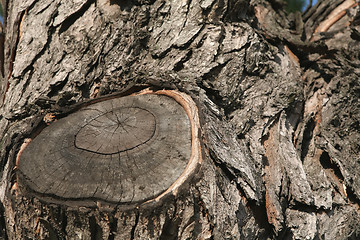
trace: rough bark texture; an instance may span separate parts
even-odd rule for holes
[[[61,239],[360,239],[360,155],[360,86],[359,82],[360,68],[360,12],[357,0],[321,0],[303,14],[285,14],[281,0],[201,0],[183,1],[145,0],[91,0],[85,1],[13,0],[8,2],[5,25],[4,76],[1,85],[0,134],[0,239],[31,239],[38,238]],[[170,197],[160,205],[135,208],[110,210],[103,206],[94,208],[65,206],[61,204],[47,203],[16,189],[16,156],[25,138],[31,137],[39,120],[48,113],[56,113],[65,107],[71,109],[74,104],[143,84],[186,92],[197,102],[200,114],[203,151],[203,163],[193,179],[185,184],[176,197]]]

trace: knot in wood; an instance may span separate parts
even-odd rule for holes
[[[167,193],[176,193],[179,186],[193,173],[195,168],[201,161],[201,154],[198,136],[199,121],[196,106],[189,96],[175,91],[162,91],[154,92],[147,90],[141,94],[105,100],[83,107],[79,110],[53,123],[36,136],[22,154],[19,161],[19,183],[31,193],[47,201],[53,201],[67,204],[86,205],[90,202],[102,201],[117,204],[137,204],[159,199]]]

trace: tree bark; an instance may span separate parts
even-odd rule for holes
[[[3,28],[5,38],[3,62],[4,76],[1,81],[0,136],[0,239],[305,239],[360,239],[360,163],[359,159],[360,145],[360,86],[359,82],[360,48],[359,6],[356,0],[322,0],[302,14],[286,14],[281,0],[204,0],[194,1],[134,0],[86,0],[80,1],[40,0],[13,0],[6,3],[6,16]],[[79,104],[120,92],[133,92],[146,87],[178,91],[189,95],[197,105],[200,117],[202,157],[201,165],[175,194],[171,194],[158,204],[110,208],[103,204],[95,206],[66,204],[66,198],[61,202],[49,200],[45,193],[35,196],[18,187],[17,157],[27,139],[36,137],[39,126],[45,126],[46,115],[61,118],[66,111],[73,111]]]

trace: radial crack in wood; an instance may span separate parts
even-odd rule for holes
[[[188,95],[176,91],[164,90],[154,92],[148,89],[139,93],[128,96],[109,99],[85,106],[63,118],[53,123],[34,138],[21,154],[18,165],[18,178],[21,188],[43,200],[67,205],[88,206],[100,201],[111,204],[130,205],[136,206],[143,203],[156,202],[169,193],[176,195],[179,187],[193,174],[201,160],[201,154],[199,138],[199,120],[196,105]]]

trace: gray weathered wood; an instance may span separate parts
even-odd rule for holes
[[[167,96],[146,94],[112,99],[89,105],[53,123],[42,131],[26,148],[20,157],[18,165],[21,184],[38,194],[56,198],[63,204],[70,204],[87,205],[84,201],[93,201],[93,205],[99,200],[114,204],[139,203],[154,198],[171,186],[185,169],[191,153],[191,128],[189,119],[184,109],[173,99]]]

